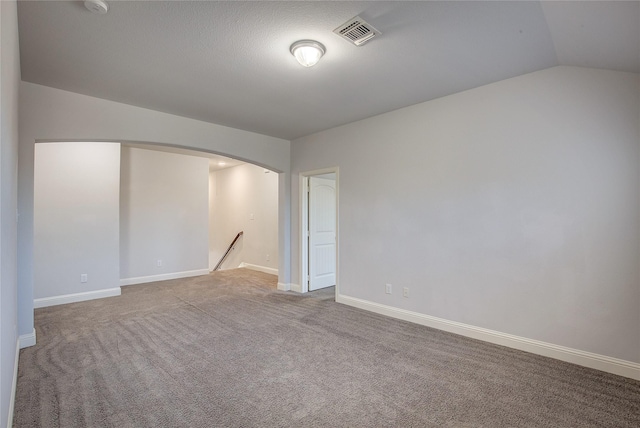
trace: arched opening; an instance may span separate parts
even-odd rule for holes
[[[36,144],[34,158],[34,307],[41,307],[120,294],[119,286],[204,275],[210,272],[232,236],[239,230],[245,238],[236,242],[226,259],[218,264],[224,269],[243,267],[278,275],[278,177],[270,170],[233,159],[199,151],[147,144],[103,142],[41,142]]]
[[[290,213],[291,208],[290,141],[173,115],[33,84],[22,82],[20,89],[21,106],[18,163],[18,331],[21,343],[35,344],[33,279],[34,273],[34,153],[36,144],[51,142],[81,142],[86,141],[143,144],[151,144],[155,147],[171,147],[219,154],[267,168],[278,174],[278,289],[287,289],[291,288]]]

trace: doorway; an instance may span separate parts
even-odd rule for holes
[[[328,287],[335,286],[337,295],[338,268],[338,172],[336,168],[308,172],[301,175],[301,276],[302,292],[313,291]]]

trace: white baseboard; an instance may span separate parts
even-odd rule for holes
[[[16,348],[14,362],[13,378],[12,383],[10,399],[8,413],[7,418],[8,418],[6,427],[13,427],[13,420],[15,400],[16,396],[17,382],[18,369],[19,359],[19,349],[20,351],[19,340],[16,343]]]
[[[118,296],[122,293],[120,287],[94,291],[56,296],[44,298],[34,299],[34,308],[41,308],[51,306],[71,303],[84,301],[108,297]]]
[[[32,332],[27,334],[21,335],[19,337],[19,349],[22,349],[27,347],[34,346],[36,343],[36,332],[35,327]]]
[[[290,290],[295,292],[302,293],[303,293],[303,289],[301,285],[292,283],[290,285]]]
[[[270,274],[278,276],[278,269],[271,268],[242,262],[238,267],[241,268],[245,268]]]
[[[615,358],[526,338],[452,321],[368,301],[343,295],[337,295],[336,302],[399,319],[469,337],[504,346],[540,355],[626,377],[640,380],[640,364]]]
[[[283,283],[278,282],[277,287],[278,290],[283,291],[290,291],[291,289],[291,284]]]
[[[8,418],[6,427],[13,427],[13,420],[17,385],[17,381],[20,349],[35,345],[36,343],[36,332],[34,327],[32,333],[21,335],[17,339],[15,352],[13,376],[10,399],[7,418]]]
[[[144,283],[160,281],[183,278],[205,275],[209,274],[210,272],[208,268],[196,270],[179,272],[163,274],[139,277],[120,279],[120,286],[124,286]]]

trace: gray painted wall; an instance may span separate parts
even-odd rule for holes
[[[16,257],[17,243],[16,217],[17,201],[17,164],[18,142],[18,97],[20,78],[20,72],[17,25],[17,10],[15,1],[1,1],[0,6],[1,51],[0,66],[0,92],[1,96],[0,113],[0,227],[0,389],[0,427],[6,427],[10,418],[10,404],[14,374],[17,339],[17,261]]]
[[[76,143],[62,142],[58,143],[37,143],[35,150],[34,200],[34,264],[37,268],[34,273],[34,299],[40,299],[116,288],[120,286],[119,247],[120,143]],[[87,282],[81,282],[81,274],[87,274]]]
[[[208,184],[209,162],[206,158],[122,146],[120,209],[120,274],[122,279],[145,277],[198,270],[206,270],[208,266]],[[156,265],[159,259],[162,266]]]
[[[336,166],[340,167],[339,196],[339,292],[344,295],[514,335],[640,363],[640,207],[640,78],[637,74],[569,67],[555,67],[431,101],[315,134],[292,142],[292,207],[299,206],[299,172]],[[294,209],[292,217],[292,278],[299,281],[299,216]],[[403,298],[401,293],[385,294],[385,283],[393,283],[395,291],[409,286],[411,298]]]

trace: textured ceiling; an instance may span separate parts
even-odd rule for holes
[[[353,121],[508,78],[557,65],[572,65],[640,72],[640,2],[530,2],[522,1],[482,2],[303,2],[111,1],[108,15],[93,15],[84,8],[81,1],[20,1],[18,9],[22,80],[286,139],[292,139]],[[384,33],[362,47],[355,47],[334,34],[332,30],[357,14]],[[300,39],[315,39],[326,45],[327,53],[314,68],[302,68],[289,53],[290,44]]]

